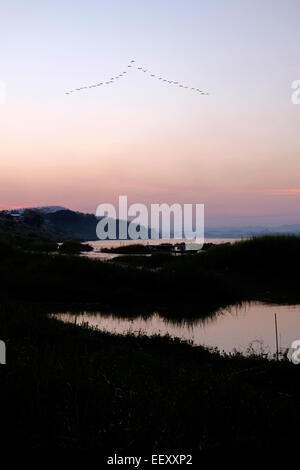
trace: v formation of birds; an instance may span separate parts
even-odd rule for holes
[[[167,79],[159,75],[153,73],[149,70],[137,65],[135,60],[131,60],[127,66],[127,69],[123,71],[119,74],[113,77],[106,81],[86,86],[79,87],[69,91],[65,93],[68,95],[72,93],[94,88],[108,85],[116,82],[120,79],[126,76],[128,72],[134,68],[141,72],[145,73],[152,78],[160,81],[165,84],[175,86],[184,89],[190,90],[201,94],[202,95],[206,95],[210,94],[200,89],[195,87],[187,86],[177,81]]]

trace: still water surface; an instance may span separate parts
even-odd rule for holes
[[[293,341],[300,338],[300,305],[291,306],[281,305],[269,305],[257,302],[253,302],[220,310],[213,316],[202,319],[175,321],[161,317],[157,312],[148,317],[138,316],[134,318],[119,317],[113,314],[83,312],[79,314],[63,313],[54,316],[66,322],[86,323],[101,330],[116,334],[142,334],[150,336],[155,335],[167,335],[189,341],[195,345],[202,345],[216,347],[221,351],[230,352],[236,349],[245,353],[251,343],[256,353],[262,349],[272,355],[276,350],[274,320],[274,313],[277,313],[279,337],[279,345],[282,351],[290,347]]]
[[[82,255],[90,258],[95,258],[105,260],[111,259],[120,255],[111,253],[105,253],[101,252],[101,249],[106,248],[115,248],[121,246],[126,246],[134,244],[151,245],[157,245],[163,243],[169,243],[174,244],[179,242],[182,240],[170,239],[160,239],[156,240],[122,240],[91,241],[86,243],[93,247],[93,251],[87,252],[82,253]],[[204,243],[212,243],[217,244],[230,242],[231,243],[240,239],[227,238],[225,239],[213,239],[207,238]]]

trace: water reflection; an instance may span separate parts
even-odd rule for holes
[[[245,352],[251,343],[255,351],[264,350],[272,355],[276,350],[275,344],[274,313],[277,313],[279,336],[279,344],[282,351],[289,347],[295,339],[300,339],[300,305],[291,306],[281,305],[269,305],[257,302],[252,302],[220,310],[212,316],[199,319],[187,320],[172,320],[164,318],[157,313],[147,317],[141,315],[133,318],[120,317],[114,314],[83,312],[77,314],[69,313],[62,313],[55,316],[66,322],[86,323],[100,330],[116,334],[141,334],[150,336],[155,335],[167,335],[185,340],[195,345],[202,345],[216,347],[227,352],[236,350]]]
[[[114,248],[122,246],[126,246],[134,244],[138,244],[147,245],[149,244],[154,245],[158,245],[162,243],[170,243],[174,244],[181,240],[171,239],[160,239],[156,240],[109,240],[101,241],[99,240],[86,242],[93,247],[93,251],[89,252],[83,252],[82,255],[86,257],[103,260],[107,260],[112,259],[120,255],[117,254],[100,252],[102,248]],[[207,243],[212,243],[216,244],[232,242],[239,240],[235,238],[225,239],[214,239],[206,238],[205,241]]]

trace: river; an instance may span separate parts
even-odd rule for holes
[[[150,336],[157,335],[166,335],[188,341],[195,345],[201,345],[213,347],[217,347],[220,351],[231,352],[235,350],[245,353],[252,347],[255,352],[265,352],[270,355],[276,353],[274,314],[277,313],[279,347],[282,352],[291,346],[292,341],[300,338],[300,305],[289,306],[264,304],[259,302],[250,302],[237,306],[220,309],[214,316],[189,320],[184,319],[180,321],[164,318],[155,312],[149,317],[138,316],[134,318],[119,317],[113,313],[92,312],[82,312],[78,314],[64,313],[55,316],[66,322],[86,323],[100,330],[116,334],[141,334]]]
[[[104,248],[109,248],[122,246],[126,246],[134,244],[153,245],[157,245],[163,243],[170,243],[174,244],[179,242],[182,240],[168,239],[161,239],[157,240],[113,240],[101,241],[101,240],[86,242],[93,247],[93,251],[87,252],[82,253],[82,255],[90,258],[95,258],[99,259],[106,260],[114,258],[120,255],[112,253],[104,253],[100,250]],[[211,239],[207,238],[204,243],[212,243],[217,244],[238,241],[239,239],[228,238],[224,239],[219,238],[217,239]]]

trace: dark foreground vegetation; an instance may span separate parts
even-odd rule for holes
[[[0,366],[1,429],[5,431],[1,441],[3,450],[8,443],[14,447],[98,449],[107,455],[114,452],[137,455],[143,450],[150,452],[162,452],[168,450],[187,451],[248,448],[279,449],[298,445],[300,429],[299,369],[290,363],[269,361],[258,357],[222,357],[216,353],[175,341],[159,338],[112,336],[73,325],[68,325],[47,317],[40,307],[24,307],[11,302],[0,307],[0,337],[7,341],[7,366]]]
[[[4,298],[30,302],[43,302],[55,304],[65,304],[68,308],[73,304],[80,304],[129,310],[135,308],[144,311],[156,309],[162,313],[177,315],[204,315],[222,306],[247,300],[265,300],[291,303],[300,301],[299,277],[300,267],[300,236],[268,236],[232,244],[215,245],[201,253],[181,256],[155,255],[148,257],[137,257],[138,265],[133,264],[135,257],[127,257],[110,263],[74,256],[40,253],[35,253],[19,248],[7,241],[0,242],[0,295]]]
[[[34,252],[8,240],[0,241],[0,338],[7,344],[7,365],[0,365],[0,385],[2,444],[31,447],[99,449],[107,453],[111,452],[162,451],[169,449],[184,451],[248,448],[276,449],[297,446],[300,435],[300,403],[299,398],[300,368],[287,361],[268,361],[262,357],[222,356],[217,353],[168,339],[137,337],[119,337],[60,322],[46,315],[52,311],[94,307],[125,312],[152,312],[153,308],[168,316],[203,316],[222,305],[251,299],[299,302],[300,236],[261,237],[237,243],[209,247],[204,253],[173,257],[157,257],[155,267],[143,263],[148,257],[140,257],[138,265],[130,265],[130,257],[124,262],[105,263],[76,256]]]
[[[142,255],[151,254],[151,250],[149,246],[148,245],[138,244],[128,244],[130,245],[117,246],[119,247],[102,248],[101,251],[105,253],[120,254],[125,254]]]
[[[61,253],[70,254],[80,254],[80,253],[93,251],[93,249],[91,245],[82,243],[80,241],[72,240],[68,240],[70,241],[65,241],[60,245],[59,245],[58,249]]]

